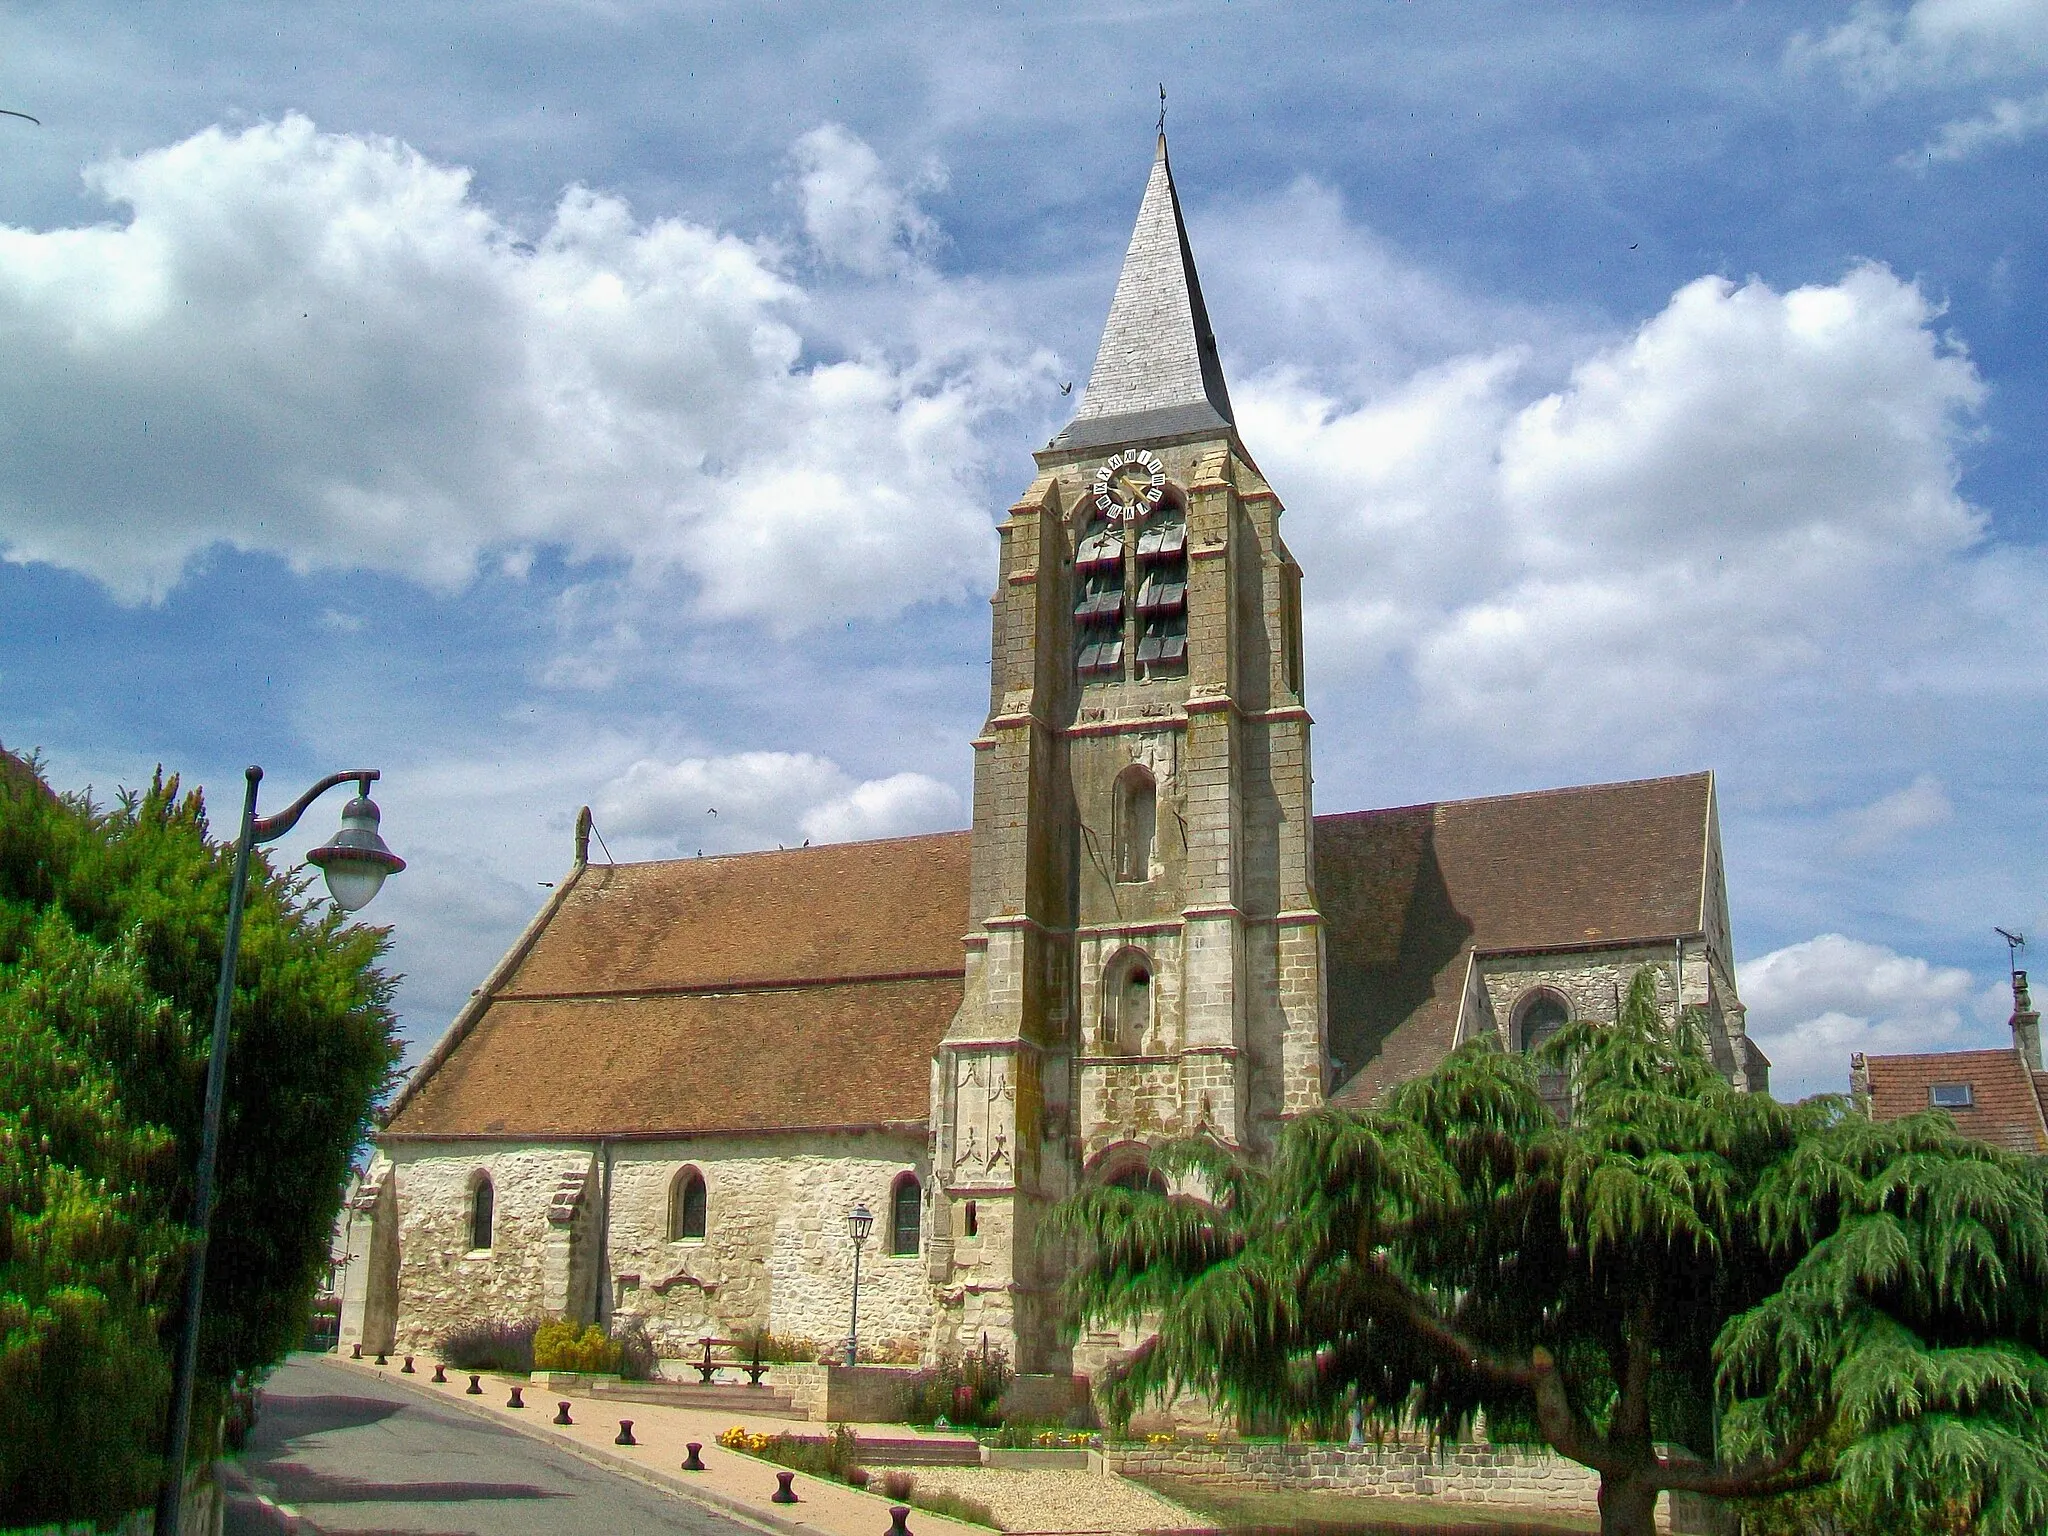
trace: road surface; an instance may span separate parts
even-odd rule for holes
[[[237,1469],[250,1488],[333,1536],[625,1536],[760,1536],[759,1530],[622,1475],[600,1469],[548,1444],[314,1355],[299,1354],[278,1369],[264,1385],[258,1423]],[[290,1527],[259,1499],[231,1493],[226,1536],[270,1536]]]

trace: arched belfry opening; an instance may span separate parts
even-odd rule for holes
[[[1115,782],[1112,812],[1112,837],[1116,881],[1124,883],[1139,883],[1151,880],[1157,820],[1157,788],[1150,771],[1137,763],[1125,768]]]

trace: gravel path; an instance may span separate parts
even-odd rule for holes
[[[1019,1533],[1062,1533],[1066,1536],[1088,1533],[1201,1532],[1216,1530],[1210,1521],[1165,1498],[1123,1478],[1079,1470],[1023,1470],[963,1467],[912,1467],[920,1489],[945,1490],[986,1503],[1004,1530]]]

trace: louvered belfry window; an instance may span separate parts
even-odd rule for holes
[[[1097,514],[1088,521],[1076,550],[1075,623],[1076,675],[1084,682],[1185,675],[1187,668],[1187,527],[1183,510],[1169,500],[1135,527],[1114,523]]]

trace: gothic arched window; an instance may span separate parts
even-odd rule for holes
[[[702,1175],[696,1168],[686,1167],[677,1173],[670,1188],[668,1232],[670,1241],[699,1240],[705,1237],[707,1226],[707,1187]]]
[[[1109,1186],[1123,1189],[1136,1193],[1153,1195],[1163,1198],[1168,1195],[1168,1188],[1162,1176],[1150,1166],[1135,1166],[1108,1180]]]
[[[489,1175],[479,1173],[473,1186],[470,1216],[470,1249],[475,1250],[490,1250],[493,1246],[494,1210],[494,1188]]]
[[[1535,1055],[1569,1023],[1569,1006],[1561,996],[1547,989],[1540,989],[1521,1006],[1517,1029],[1519,1048],[1526,1054]],[[1562,1119],[1569,1119],[1571,1102],[1570,1074],[1568,1070],[1539,1060],[1537,1064],[1539,1089],[1546,1104]]]
[[[1144,1052],[1153,1024],[1152,974],[1148,958],[1139,950],[1120,951],[1104,972],[1102,1038],[1106,1054],[1138,1054]]]
[[[904,1173],[896,1181],[892,1194],[892,1215],[889,1252],[897,1256],[914,1255],[919,1251],[921,1236],[921,1186],[914,1174]]]
[[[1134,763],[1120,774],[1115,784],[1112,812],[1112,825],[1115,878],[1119,883],[1143,882],[1150,879],[1156,824],[1156,788],[1151,773]]]

